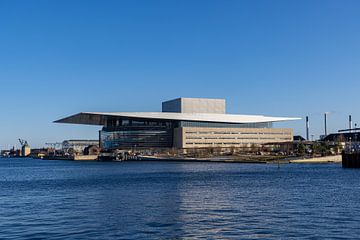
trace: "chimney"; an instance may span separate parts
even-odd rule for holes
[[[325,131],[325,138],[327,135],[327,114],[329,113],[325,113],[324,115],[324,119]]]
[[[349,115],[349,128],[350,134],[352,131],[352,117],[353,116]]]
[[[306,140],[309,141],[309,118],[310,117],[306,116]]]

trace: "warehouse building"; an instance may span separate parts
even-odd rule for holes
[[[162,103],[162,112],[83,112],[55,121],[57,123],[70,123],[75,124],[98,125],[103,127],[99,134],[99,138],[100,146],[104,149],[161,148],[175,148],[179,149],[219,147],[223,148],[238,147],[246,147],[272,142],[288,142],[293,140],[293,130],[288,128],[273,128],[273,122],[296,120],[300,118],[277,117],[273,117],[258,115],[249,115],[227,114],[225,99],[182,98],[167,101]]]
[[[90,146],[97,146],[99,145],[99,141],[95,140],[66,140],[62,142],[62,150],[66,153],[72,151],[79,153],[81,153],[85,150],[84,149]]]

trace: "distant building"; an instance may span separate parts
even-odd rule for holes
[[[0,154],[2,158],[3,157],[9,157],[11,152],[10,150],[1,150]]]
[[[21,148],[21,155],[22,157],[26,157],[30,155],[31,153],[31,149],[27,142],[25,142],[25,143]]]
[[[99,141],[97,140],[64,140],[62,144],[62,150],[65,152],[73,151],[78,153],[82,153],[86,147],[91,146],[99,146]]]
[[[99,155],[101,150],[99,147],[100,146],[94,145],[89,145],[89,146],[85,148],[83,152],[85,156],[86,155]]]
[[[272,124],[276,122],[293,120],[297,120],[300,118],[275,117],[271,117],[259,115],[238,115],[225,113],[225,99],[178,98],[173,100],[167,101],[162,103],[162,112],[83,112],[55,121],[58,123],[65,123],[95,125],[99,125],[103,127],[99,134],[99,139],[101,147],[105,149],[161,148],[174,148],[183,149],[190,148],[219,147],[223,148],[236,147],[249,147],[252,145],[261,144],[269,142],[284,142],[293,141],[293,130],[288,128],[272,128]]]
[[[50,148],[39,148],[37,149],[31,149],[31,154],[29,154],[33,157],[43,157],[50,154],[50,153],[54,151]]]
[[[357,132],[349,132],[333,133],[328,135],[322,139],[322,141],[339,142],[360,142],[360,132],[356,131]]]
[[[298,142],[305,141],[306,141],[306,139],[299,135],[297,135],[293,137],[293,140]]]

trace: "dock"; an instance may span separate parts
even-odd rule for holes
[[[343,152],[342,155],[342,166],[345,168],[360,168],[360,152],[349,153]]]

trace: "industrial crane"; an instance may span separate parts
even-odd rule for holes
[[[30,155],[31,154],[31,150],[29,145],[27,141],[22,139],[18,139],[21,145],[21,155],[22,157],[26,157]]]
[[[28,144],[28,142],[27,141],[22,139],[18,139],[21,145],[21,147],[29,145]]]

